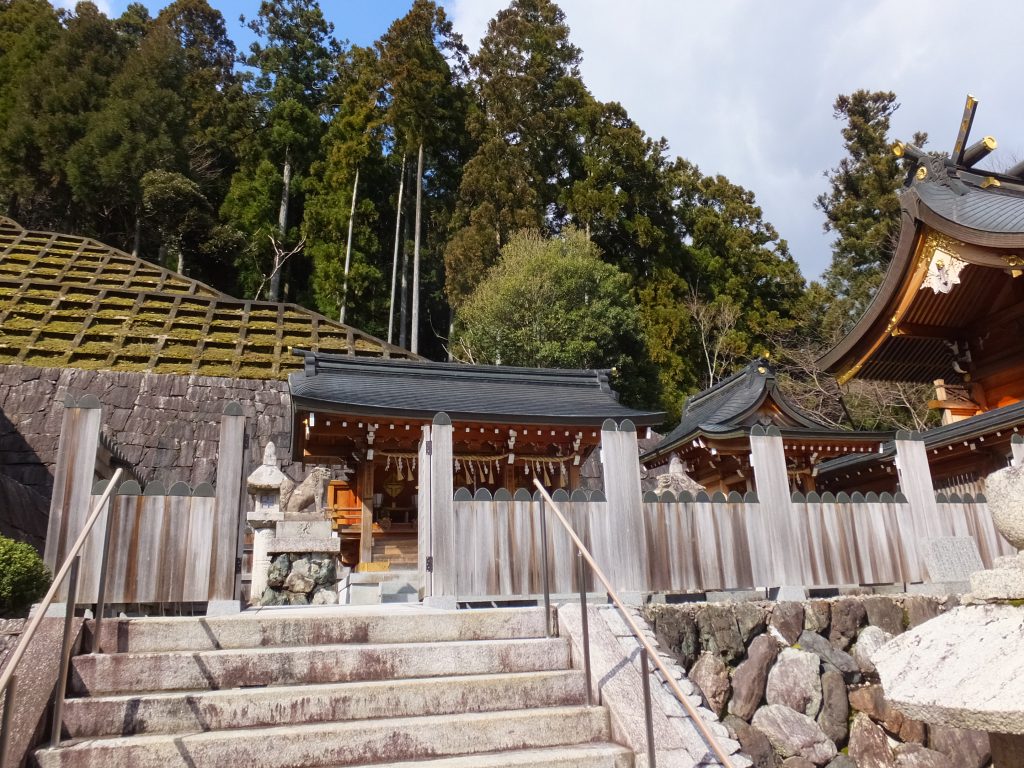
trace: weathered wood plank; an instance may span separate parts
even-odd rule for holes
[[[418,546],[417,561],[420,580],[423,585],[423,598],[433,595],[433,573],[427,571],[428,558],[432,555],[430,504],[430,489],[432,481],[431,466],[427,449],[431,439],[431,426],[423,425],[418,451],[417,472]]]
[[[210,576],[213,551],[209,543],[214,540],[216,519],[216,501],[214,497],[192,496],[188,510],[188,527],[182,591],[182,600],[186,602],[207,602],[210,598]]]
[[[595,538],[593,542],[595,558],[617,589],[629,591],[641,591],[645,589],[648,569],[641,486],[638,459],[639,453],[635,428],[628,420],[618,427],[607,419],[601,430],[601,450],[605,492],[610,512],[615,521],[594,529]]]
[[[244,458],[245,418],[238,403],[234,402],[228,404],[221,419],[219,439],[215,493],[215,508],[211,539],[208,545],[211,549],[208,580],[208,600],[229,600],[240,597],[236,592],[236,559],[241,551],[241,528],[244,522],[242,511],[244,476]]]
[[[80,533],[89,513],[102,412],[98,400],[90,396],[83,397],[77,405],[69,395],[65,404],[55,470],[44,556],[44,560],[52,574],[64,562],[68,549]],[[57,594],[57,600],[65,599],[67,592],[65,583]],[[88,561],[83,557],[83,566]]]

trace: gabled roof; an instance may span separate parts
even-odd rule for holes
[[[304,371],[290,374],[289,379],[294,408],[360,415],[389,415],[394,417],[431,418],[442,411],[457,420],[524,423],[601,425],[605,419],[631,419],[636,425],[655,425],[663,420],[665,414],[631,409],[620,404],[609,384],[607,371],[544,369],[356,358],[294,350],[303,357]]]
[[[740,371],[688,399],[684,405],[680,423],[658,444],[641,457],[644,462],[659,457],[700,436],[715,437],[730,437],[748,434],[754,424],[766,422],[787,430],[820,434],[834,434],[840,431],[818,421],[791,403],[779,388],[775,372],[766,359],[760,358],[753,361]],[[877,439],[877,433],[871,433],[870,439]],[[841,432],[846,437],[857,433]]]
[[[318,349],[343,354],[414,358],[410,352],[296,305],[235,299],[209,286],[87,238],[26,230],[8,218],[0,218],[0,364],[15,364],[266,379],[283,378],[301,365],[287,352],[290,346]]]
[[[927,155],[919,158],[908,177],[908,185],[901,195],[902,224],[897,247],[882,282],[865,313],[850,332],[817,362],[841,383],[855,376],[868,379],[931,383],[934,379],[961,380],[950,342],[965,339],[986,326],[986,317],[1018,299],[1023,290],[1015,284],[1009,270],[1019,270],[1024,263],[1024,183],[1022,179],[954,165],[949,159]],[[946,292],[929,290],[926,280],[937,252],[943,259],[950,255],[964,264],[958,284]]]

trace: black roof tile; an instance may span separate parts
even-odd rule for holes
[[[620,404],[608,381],[608,372],[600,370],[541,369],[428,362],[372,359],[323,354],[294,349],[305,361],[305,371],[290,374],[289,381],[294,407],[366,415],[388,415],[427,419],[443,411],[454,419],[480,421],[508,421],[520,423],[600,424],[606,419],[630,419],[637,425],[657,425],[665,418],[663,413],[634,410]]]

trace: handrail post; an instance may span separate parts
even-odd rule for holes
[[[62,734],[62,719],[70,662],[71,648],[73,637],[72,632],[77,594],[78,581],[81,555],[76,555],[71,567],[66,602],[65,620],[61,652],[60,669],[57,684],[53,714],[53,721],[50,748],[55,748],[59,746]]]
[[[550,598],[548,554],[546,515],[546,503],[542,496],[540,504],[541,553],[542,561],[542,580],[544,600],[545,620],[545,626],[546,636],[549,638],[553,636],[552,628]]]
[[[584,661],[584,668],[587,699],[587,705],[591,707],[594,703],[591,676],[591,667],[589,633],[589,627],[586,594],[586,581],[585,564],[582,551],[578,549],[578,566],[579,586],[581,605],[582,637],[582,646]]]
[[[16,686],[16,677],[12,676],[6,690],[4,701],[4,709],[2,719],[0,722],[0,768],[8,768],[9,764],[8,755],[11,725],[13,719],[15,690]]]
[[[649,768],[656,768],[656,760],[651,692],[650,683],[650,673],[647,649],[641,645],[640,650],[641,671],[644,700],[648,759]]]
[[[112,521],[115,505],[112,497],[108,502],[107,514],[105,519],[104,532],[98,587],[96,611],[93,629],[94,630],[91,653],[102,653],[101,642],[102,623],[106,607],[106,596],[107,576],[112,527]]]
[[[577,549],[580,561],[581,616],[584,642],[583,646],[589,701],[591,697],[590,680],[589,638],[585,590],[584,559],[590,567],[597,582],[603,585],[608,597],[620,612],[623,620],[641,647],[648,651],[648,658],[661,675],[663,680],[689,717],[693,725],[724,768],[732,768],[733,763],[714,734],[684,693],[649,641],[645,638],[639,626],[627,610],[626,606],[582,539],[578,536],[551,497],[538,480],[534,478],[534,483],[543,498],[550,504],[555,517]]]

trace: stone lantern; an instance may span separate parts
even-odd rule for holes
[[[281,504],[282,485],[286,479],[284,474],[280,469],[274,442],[267,442],[262,463],[247,479],[247,490],[254,500],[253,508],[247,512],[247,521],[254,532],[253,541],[252,579],[250,591],[251,601],[257,603],[267,586],[268,573],[270,565],[269,544],[274,535],[277,522],[284,520],[284,511]]]

